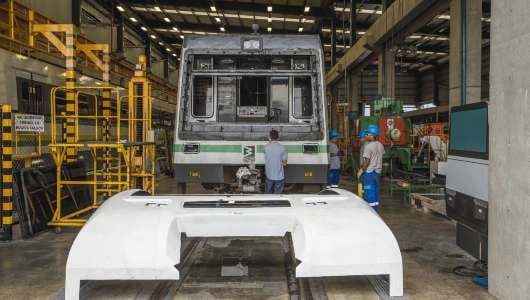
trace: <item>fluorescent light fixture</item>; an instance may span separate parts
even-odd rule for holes
[[[224,27],[220,27],[220,30],[221,32],[225,32],[225,28]]]
[[[210,5],[210,8],[212,12],[216,12],[216,7],[212,5],[211,7]]]
[[[154,6],[153,9],[154,11],[161,12],[162,11],[160,7],[158,6]]]
[[[167,17],[165,17],[163,18],[165,22],[169,23],[172,21]]]
[[[168,52],[170,52],[172,50],[169,48],[164,49]]]
[[[142,31],[147,31],[147,28],[143,26],[141,28]]]
[[[120,12],[124,12],[125,10],[122,6],[118,6],[116,7]]]
[[[149,36],[153,39],[156,39],[156,36],[152,34]]]
[[[303,18],[301,22],[304,23],[306,22],[306,18]]]
[[[298,30],[298,32],[302,32],[303,31],[303,27],[299,27]]]
[[[165,44],[161,41],[160,40],[159,45],[163,46]]]
[[[272,18],[270,17],[269,16],[267,20],[269,24],[270,23],[272,22]]]
[[[272,32],[272,28],[270,27],[268,27],[267,30],[268,32]]]
[[[128,18],[131,19],[129,20],[136,23],[137,21],[137,19],[133,17]]]
[[[267,10],[268,12],[272,12],[272,6],[268,5],[270,6],[267,6]]]
[[[172,53],[172,56],[176,57],[178,55],[176,53]]]
[[[306,13],[310,11],[310,6],[305,6],[304,9],[305,14]]]
[[[221,22],[221,19],[219,17],[215,17],[215,21],[219,23]]]
[[[179,31],[177,27],[172,27],[172,30],[176,32],[180,32]]]
[[[180,38],[183,39],[184,39],[184,35],[180,35]]]

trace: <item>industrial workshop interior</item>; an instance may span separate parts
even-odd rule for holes
[[[0,0],[0,198],[0,299],[202,299],[340,300],[345,299],[530,299],[530,2],[526,0],[26,0]]]

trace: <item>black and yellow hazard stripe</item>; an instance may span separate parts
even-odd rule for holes
[[[76,108],[77,104],[74,90],[76,81],[75,68],[75,33],[71,32],[65,34],[66,41],[65,45],[66,51],[66,56],[65,54],[66,61],[65,65],[66,85],[67,90],[66,95],[66,135],[65,133],[66,143],[76,143],[76,118],[68,118],[68,116],[76,116]],[[66,148],[66,158],[67,162],[72,162],[76,160],[76,148],[72,147]]]
[[[11,107],[10,105],[2,105],[1,120],[2,120],[1,135],[1,148],[2,164],[1,173],[2,183],[1,187],[2,191],[1,198],[1,210],[2,214],[1,217],[3,233],[3,240],[12,240],[13,208],[13,180],[12,169],[13,165],[12,160],[12,130]]]

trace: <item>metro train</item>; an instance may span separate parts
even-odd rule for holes
[[[235,186],[244,192],[257,192],[262,181],[264,158],[263,150],[268,141],[268,134],[273,128],[279,132],[281,142],[288,150],[288,165],[285,170],[286,188],[307,185],[323,185],[326,181],[328,164],[324,69],[324,57],[318,35],[266,35],[251,34],[211,36],[187,35],[184,40],[181,55],[173,164],[175,177],[181,189],[190,183],[201,183],[205,188],[225,190]]]

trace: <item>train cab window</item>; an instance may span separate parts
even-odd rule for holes
[[[302,77],[294,77],[293,88],[293,113],[294,117],[299,118],[305,118],[312,117],[313,113],[313,107],[311,83],[311,78],[308,76],[304,76]]]
[[[241,56],[239,60],[239,69],[248,70],[265,69],[269,69],[269,60],[267,57],[259,56]]]
[[[213,113],[213,78],[209,76],[196,76],[193,80],[193,101],[192,112],[193,116],[198,117],[211,117]]]
[[[236,69],[236,58],[232,57],[215,57],[214,60],[214,68],[217,69]]]
[[[270,82],[270,100],[269,121],[272,122],[283,122],[281,123],[289,122],[289,82],[289,77],[271,77]]]
[[[271,69],[276,70],[287,70],[291,69],[291,60],[289,56],[283,56],[285,57],[279,56],[277,57],[272,58],[271,63]]]

